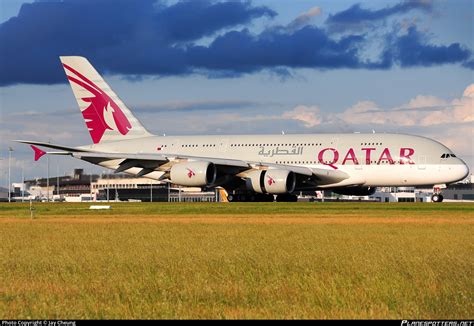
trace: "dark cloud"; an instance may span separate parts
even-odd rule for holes
[[[472,59],[463,63],[463,66],[469,69],[474,70],[474,59]]]
[[[207,111],[232,111],[238,109],[253,108],[263,106],[264,103],[255,101],[237,100],[204,100],[200,101],[178,101],[159,104],[145,105],[138,105],[134,107],[134,112],[143,113],[151,113],[151,114],[167,112],[173,112],[177,111],[182,112]]]
[[[325,23],[331,31],[339,32],[344,31],[349,29],[352,30],[363,28],[371,25],[372,23],[384,20],[391,16],[405,13],[415,9],[427,10],[431,10],[431,5],[430,1],[422,0],[406,0],[400,3],[378,10],[373,10],[361,8],[360,4],[356,4],[345,10],[329,16]]]
[[[282,26],[264,28],[260,34],[251,33],[247,28],[255,19],[264,17],[273,18],[277,13],[264,6],[255,6],[250,2],[235,2],[187,1],[169,5],[153,0],[132,1],[126,0],[67,0],[60,2],[38,2],[23,5],[18,16],[11,19],[0,25],[0,86],[22,83],[37,84],[65,83],[66,79],[59,62],[59,55],[79,55],[87,57],[103,73],[120,74],[131,80],[138,80],[147,76],[183,75],[195,73],[204,74],[211,78],[234,77],[267,69],[284,79],[292,76],[292,68],[333,69],[390,69],[395,63],[403,67],[436,65],[447,63],[460,63],[472,68],[472,61],[467,62],[471,52],[457,43],[449,45],[433,45],[428,43],[419,32],[412,28],[403,37],[387,37],[387,45],[376,62],[364,59],[361,53],[372,40],[365,34],[349,34],[335,39],[326,28],[309,25],[296,29],[289,29]],[[329,17],[328,24],[355,21],[356,16],[361,22],[378,20],[416,8],[429,8],[429,4],[421,2],[403,2],[391,7],[372,11],[355,6]]]
[[[453,43],[449,45],[436,45],[428,44],[424,36],[414,27],[410,27],[405,35],[399,36],[395,36],[390,40],[388,42],[387,47],[384,53],[385,58],[389,58],[402,67],[431,66],[452,63],[462,63],[469,59],[471,55],[471,51],[463,47],[458,43]]]
[[[188,1],[166,6],[154,0],[131,1],[127,0],[111,0],[91,1],[67,0],[63,2],[39,2],[22,5],[19,15],[0,25],[0,85],[20,83],[51,84],[65,81],[58,57],[62,55],[80,55],[87,56],[100,67],[114,73],[129,74],[182,74],[189,71],[183,43],[195,41],[225,29],[247,24],[254,19],[264,16],[272,17],[277,14],[269,8],[252,6],[249,2],[238,2],[216,3],[208,1]]]
[[[264,16],[275,17],[276,13],[270,9],[265,7],[253,7],[247,2],[228,2],[211,4],[206,1],[185,1],[166,8],[158,13],[156,17],[157,30],[162,31],[161,35],[172,42],[181,41],[189,41],[198,39],[204,36],[208,36],[225,27],[230,27],[247,23],[256,18]]]
[[[280,29],[268,30],[259,35],[254,36],[247,30],[229,32],[217,38],[208,46],[196,46],[188,49],[189,58],[191,65],[210,70],[225,70],[237,73],[246,73],[258,71],[267,68],[282,67],[305,68],[360,68],[364,65],[358,60],[358,47],[365,39],[361,36],[348,36],[337,41],[329,38],[325,31],[314,26],[307,26],[302,29],[289,34]]]

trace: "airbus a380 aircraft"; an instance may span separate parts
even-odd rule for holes
[[[93,145],[70,147],[35,141],[18,141],[32,145],[37,161],[43,154],[67,155],[120,172],[171,182],[178,185],[210,188],[220,186],[227,190],[229,201],[273,201],[276,194],[276,201],[296,201],[296,192],[323,189],[329,189],[342,194],[365,195],[372,194],[377,186],[433,186],[438,189],[443,185],[464,179],[469,172],[465,163],[454,155],[452,151],[437,141],[418,136],[394,134],[326,134],[258,135],[188,136],[157,136],[150,134],[112,90],[86,58],[74,56],[65,56],[60,58],[92,139]],[[442,195],[436,190],[432,201],[442,201]],[[57,151],[46,153],[34,145],[50,148]]]

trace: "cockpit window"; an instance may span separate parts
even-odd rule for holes
[[[455,154],[451,154],[447,153],[446,154],[442,154],[441,157],[441,158],[445,158],[454,157],[455,158],[456,157]]]

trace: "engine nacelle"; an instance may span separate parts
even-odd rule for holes
[[[187,186],[193,186],[200,187],[212,185],[216,179],[217,170],[214,164],[210,162],[196,161],[192,162],[188,162],[178,163],[172,166],[170,172],[170,178],[171,182],[178,185]]]
[[[257,170],[253,171],[248,174],[247,185],[248,188],[258,193],[279,194],[285,194],[293,192],[295,188],[296,182],[296,176],[292,171],[284,170],[271,169],[269,170]]]
[[[335,193],[342,195],[363,196],[368,196],[373,195],[376,191],[376,187],[369,187],[353,186],[355,187],[351,187],[336,189],[331,190]]]

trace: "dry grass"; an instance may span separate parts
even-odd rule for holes
[[[386,205],[334,204],[296,204],[269,205],[192,205],[152,204],[114,205],[110,212],[90,212],[85,205],[37,205],[37,219],[30,221],[26,205],[0,205],[0,318],[224,318],[385,318],[408,319],[472,319],[474,308],[473,254],[474,206],[468,204],[458,205]]]
[[[154,224],[168,223],[187,224],[193,223],[202,224],[253,224],[294,225],[292,224],[303,225],[340,224],[348,225],[357,224],[474,224],[474,218],[470,218],[464,215],[441,218],[401,217],[380,217],[366,218],[359,215],[351,214],[338,217],[324,217],[295,215],[291,217],[279,214],[280,215],[265,215],[245,217],[238,215],[210,216],[200,215],[193,217],[143,217],[116,215],[109,215],[105,218],[91,217],[83,218],[79,216],[58,217],[42,216],[37,223],[59,223],[86,224],[139,224],[143,223]],[[0,223],[32,223],[29,219],[1,218]]]

